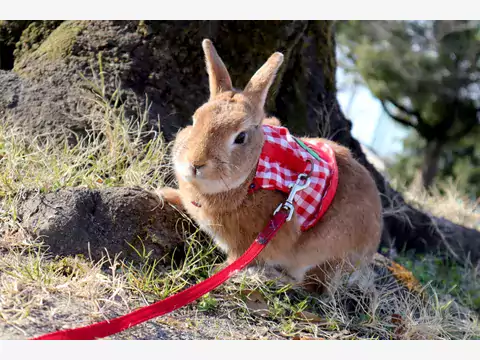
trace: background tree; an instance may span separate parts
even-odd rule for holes
[[[460,149],[461,139],[479,127],[480,91],[480,21],[348,21],[340,24],[340,43],[344,45],[343,49],[355,65],[355,70],[359,72],[372,92],[379,98],[385,111],[395,120],[404,125],[415,129],[424,142],[421,170],[423,185],[429,188],[438,172],[440,161],[452,147]]]
[[[452,142],[446,146],[439,159],[439,169],[437,177],[437,183],[452,183],[460,193],[465,194],[474,202],[480,199],[480,145],[480,132],[476,130],[456,142]],[[411,186],[415,187],[418,186],[418,169],[421,168],[423,150],[425,147],[425,140],[418,136],[415,132],[404,140],[404,152],[395,157],[388,167],[388,172],[392,179],[397,180],[400,185],[405,185],[407,188]]]

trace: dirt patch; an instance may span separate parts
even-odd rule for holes
[[[126,258],[138,258],[132,246],[147,253],[151,251],[153,256],[160,258],[182,242],[180,222],[182,217],[176,210],[169,205],[163,205],[156,196],[149,192],[132,188],[111,188],[103,190],[73,189],[63,189],[54,193],[42,194],[29,193],[24,195],[24,200],[19,207],[19,215],[25,229],[40,237],[49,248],[50,253],[64,256],[81,254],[98,261],[105,253],[105,248],[110,255],[121,254]]]

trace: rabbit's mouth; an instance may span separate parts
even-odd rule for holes
[[[205,175],[205,166],[194,166],[188,162],[175,162],[175,170],[181,177],[185,182],[192,183],[203,179]]]
[[[247,180],[248,174],[237,179],[232,180],[229,176],[222,176],[219,178],[211,178],[209,172],[208,165],[196,168],[187,162],[176,162],[175,167],[176,173],[180,176],[182,180],[192,185],[202,194],[216,194],[230,191],[239,187]],[[218,175],[218,171],[215,171],[215,175]]]

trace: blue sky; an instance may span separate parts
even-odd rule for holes
[[[403,152],[403,144],[402,140],[409,131],[388,117],[382,108],[380,101],[374,97],[367,87],[359,84],[355,87],[351,85],[350,76],[339,66],[337,70],[338,99],[343,112],[353,122],[352,133],[355,138],[365,145],[372,147],[380,156],[391,156]],[[377,128],[380,118],[383,122],[382,126]]]

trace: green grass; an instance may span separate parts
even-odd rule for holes
[[[467,264],[461,265],[450,260],[444,260],[431,254],[425,255],[417,255],[410,253],[405,253],[398,256],[394,259],[413,272],[413,273],[422,284],[429,284],[440,295],[446,298],[453,298],[460,304],[480,313],[480,267]],[[480,230],[480,213],[477,204],[470,202],[467,196],[460,193],[453,182],[447,182],[438,184],[428,192],[413,188],[408,189],[404,186],[397,184],[397,188],[403,192],[407,200],[416,206],[436,216],[445,218],[462,225]]]
[[[34,139],[25,138],[20,129],[12,129],[0,122],[0,157],[1,163],[0,184],[0,197],[10,199],[25,189],[36,189],[42,192],[54,191],[61,188],[79,186],[91,188],[99,188],[117,186],[139,186],[150,190],[162,185],[164,179],[170,168],[167,156],[168,148],[161,134],[147,129],[148,117],[147,110],[134,121],[125,117],[125,113],[121,104],[119,90],[107,99],[105,93],[92,85],[95,95],[94,101],[98,110],[88,116],[93,125],[87,136],[78,139],[78,144],[70,147],[67,140],[59,141],[40,134]],[[145,142],[146,137],[154,138]]]
[[[410,270],[422,284],[428,284],[435,290],[437,294],[454,299],[462,305],[472,309],[480,313],[480,269],[477,267],[460,265],[450,260],[443,260],[437,257],[430,255],[423,255],[405,254],[396,258],[396,261],[400,263]]]

